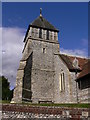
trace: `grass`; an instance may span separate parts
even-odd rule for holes
[[[21,103],[24,104],[34,106],[48,106],[61,107],[66,107],[79,108],[90,108],[90,104],[86,103],[77,103],[79,104],[75,103],[71,103],[61,104],[57,103],[59,104],[47,103],[36,104],[30,103],[23,103],[25,102]]]
[[[42,106],[49,106],[62,107],[73,107],[86,108],[90,107],[88,104],[39,104]]]
[[[65,107],[78,108],[90,108],[90,104],[86,103],[81,103],[79,104],[75,103],[71,103],[61,104],[57,103],[59,104],[47,103],[36,104],[28,102],[27,103],[25,102],[21,103],[17,103],[19,104],[33,106],[47,106],[60,107]],[[10,101],[0,101],[0,103],[4,104],[7,103],[5,104],[10,104]],[[15,102],[14,104],[16,104]]]
[[[10,103],[10,101],[4,100],[0,100],[0,103]]]

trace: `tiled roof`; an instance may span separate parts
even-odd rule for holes
[[[79,57],[66,55],[65,54],[61,54],[59,55],[61,58],[65,63],[70,71],[76,71],[75,67],[73,65],[73,61],[76,57],[79,63],[79,69],[78,67],[77,71],[81,71],[83,67],[84,64],[87,63],[88,59]]]
[[[87,58],[77,57],[76,58],[77,58],[79,62],[79,66],[82,70],[84,63],[85,65],[88,61],[88,59]],[[76,57],[75,56],[68,56],[70,59],[72,63],[75,58]]]
[[[37,27],[45,29],[47,29],[59,32],[59,30],[55,28],[52,24],[47,21],[44,17],[40,16],[38,18],[33,21],[30,25],[30,26]]]
[[[60,55],[61,59],[64,61],[67,66],[69,70],[73,70],[74,69],[72,63],[70,59],[67,55],[61,54]]]
[[[77,80],[82,79],[80,78],[87,76],[85,75],[90,75],[90,60],[87,60],[89,61],[85,64],[83,66],[82,70],[77,79]]]

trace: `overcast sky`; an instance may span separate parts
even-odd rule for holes
[[[84,57],[88,55],[88,3],[43,3],[26,3],[20,2],[22,3],[3,3],[2,6],[2,29],[1,27],[0,30],[3,29],[2,33],[2,43],[3,63],[3,75],[8,78],[10,82],[11,88],[14,88],[15,86],[15,82],[16,78],[17,70],[19,66],[19,62],[22,56],[22,52],[24,43],[23,42],[25,34],[29,24],[35,19],[39,16],[40,10],[41,7],[43,16],[44,17],[52,24],[57,28],[60,30],[59,34],[60,52],[63,53],[73,55],[84,56]]]

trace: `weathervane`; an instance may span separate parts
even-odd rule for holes
[[[40,8],[40,17],[42,17],[42,8]]]

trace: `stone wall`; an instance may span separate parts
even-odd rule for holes
[[[24,48],[22,58],[20,62],[20,65],[17,73],[16,86],[15,90],[14,91],[14,98],[13,96],[12,102],[22,102],[22,98],[24,101],[25,99],[29,100],[31,97],[32,102],[36,103],[40,101],[52,101],[53,103],[54,91],[54,73],[55,75],[54,66],[54,53],[59,53],[59,45],[58,41],[47,40],[36,38],[38,39],[32,38],[27,38]],[[23,91],[25,94],[27,89],[28,98],[27,99],[24,93],[23,95]],[[30,56],[30,55],[33,51],[33,56],[31,61]],[[32,99],[31,96],[31,92],[30,95],[28,93],[31,91],[32,93]],[[26,87],[25,83],[28,86],[30,85],[30,87]],[[24,90],[23,88],[24,87]],[[31,89],[28,89],[29,88]]]
[[[22,80],[23,84],[22,89],[23,87],[22,95],[22,99],[26,101],[31,101],[32,92],[31,89],[31,79],[32,65],[33,53],[31,53],[31,54],[27,60],[26,65],[24,69],[24,71],[23,82]]]
[[[33,39],[32,41],[33,51],[33,55],[32,70],[31,86],[32,94],[32,102],[36,103],[44,101],[45,102],[53,102],[54,94],[54,77],[55,73],[54,64],[54,52],[58,52],[58,44],[49,42],[50,41],[46,42],[44,41],[46,40],[40,41]],[[43,50],[44,48],[44,52]]]
[[[78,102],[83,103],[90,103],[90,88],[86,88],[88,89],[81,89],[83,90],[78,89]]]
[[[64,120],[90,120],[90,112],[88,108],[74,108],[62,107],[64,108],[60,107],[53,107],[37,106],[24,105],[14,104],[3,104],[2,107],[2,120],[6,119],[7,120],[12,120],[10,119],[16,120],[18,117],[18,119],[27,120],[32,119],[30,120],[35,119],[33,120],[37,119],[35,120],[40,119],[45,119],[50,120],[48,119],[52,120],[50,119],[57,120],[55,119]]]
[[[54,57],[55,61],[54,59],[55,73],[55,79],[54,88],[55,86],[54,91],[55,89],[54,94],[54,99],[55,103],[76,103],[77,102],[76,99],[76,84],[75,77],[75,73],[69,71],[69,70],[66,65],[62,60],[58,54],[54,55]],[[59,79],[60,81],[60,76],[63,71],[64,75],[64,79],[65,85],[65,90],[61,91],[60,90]]]

